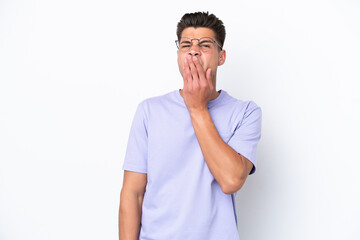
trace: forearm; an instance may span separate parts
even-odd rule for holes
[[[222,188],[224,192],[230,192],[236,186],[238,186],[242,179],[246,177],[245,160],[238,153],[222,140],[214,124],[208,111],[204,110],[202,111],[190,112],[190,114],[193,126],[203,154],[206,162],[212,174]]]
[[[140,227],[142,212],[142,208],[143,196],[138,196],[135,194],[122,191],[121,192],[119,212],[119,240],[139,240]]]

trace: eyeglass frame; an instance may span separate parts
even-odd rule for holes
[[[193,45],[193,40],[197,40],[199,45],[200,40],[204,38],[212,39],[211,40],[212,43],[216,43],[216,44],[220,49],[221,50],[223,49],[221,45],[220,47],[220,43],[219,45],[215,40],[210,37],[194,38],[190,38],[184,37],[190,40],[191,44],[189,48],[189,51]],[[176,45],[178,49],[179,50],[181,51],[180,48],[180,40],[175,40]],[[186,52],[187,51],[183,51],[182,52]]]

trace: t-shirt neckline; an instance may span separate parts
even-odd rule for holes
[[[218,92],[220,93],[216,98],[212,100],[207,103],[208,108],[210,108],[214,106],[220,102],[224,97],[226,93],[226,91],[222,89],[221,88]],[[176,99],[186,107],[184,100],[180,93],[180,90],[182,89],[178,89],[174,91],[175,93]]]

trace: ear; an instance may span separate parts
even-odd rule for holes
[[[225,50],[221,50],[219,54],[219,57],[218,66],[220,66],[224,64],[226,59],[226,52]]]

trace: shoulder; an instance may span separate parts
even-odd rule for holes
[[[238,98],[233,96],[229,93],[225,91],[224,104],[230,107],[236,108],[235,109],[242,115],[248,116],[248,115],[255,111],[259,113],[261,113],[261,107],[253,100],[246,100]]]
[[[162,108],[169,105],[170,104],[174,101],[174,91],[171,91],[163,94],[145,98],[138,104],[140,108],[144,111],[145,114],[147,114],[152,110],[162,107]]]

